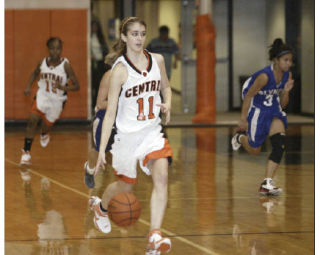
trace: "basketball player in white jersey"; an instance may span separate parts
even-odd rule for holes
[[[46,43],[49,52],[49,56],[40,61],[30,77],[25,92],[24,90],[25,95],[30,96],[31,94],[31,87],[33,83],[37,78],[39,76],[37,93],[33,103],[27,126],[24,148],[22,154],[20,164],[31,164],[31,157],[30,152],[33,140],[36,130],[38,122],[42,119],[42,123],[40,139],[40,143],[42,147],[46,147],[50,140],[49,131],[52,126],[59,117],[63,109],[64,104],[67,99],[67,91],[77,91],[80,87],[76,76],[67,58],[61,58],[62,46],[62,42],[60,38],[56,37],[50,37]],[[72,85],[67,85],[69,78],[72,81]]]
[[[135,16],[123,20],[120,29],[121,37],[113,48],[115,52],[107,56],[113,66],[111,72],[107,111],[105,115],[102,128],[100,148],[96,167],[96,171],[106,163],[105,156],[105,150],[113,128],[115,124],[117,134],[115,136],[111,151],[113,158],[112,163],[115,173],[118,177],[118,181],[110,184],[106,189],[101,199],[97,197],[90,197],[89,204],[95,213],[94,223],[101,232],[108,233],[112,230],[107,212],[108,203],[115,194],[122,192],[130,192],[137,179],[137,161],[141,168],[146,174],[151,175],[154,184],[151,199],[151,222],[146,255],[167,253],[171,248],[171,242],[169,238],[162,237],[160,230],[167,203],[168,165],[172,157],[172,151],[168,142],[163,136],[161,125],[160,111],[165,114],[167,124],[170,120],[171,96],[171,88],[166,74],[164,60],[161,55],[149,53],[143,48],[146,36],[146,23]],[[163,102],[161,102],[160,91],[163,97]]]

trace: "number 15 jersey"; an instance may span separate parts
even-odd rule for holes
[[[145,50],[144,53],[149,62],[146,70],[139,70],[130,60],[126,54],[123,55],[116,60],[113,66],[113,68],[120,62],[126,66],[128,75],[127,81],[123,85],[119,96],[117,113],[116,118],[116,127],[118,132],[127,133],[137,132],[146,128],[155,127],[161,122],[160,113],[160,108],[157,104],[161,103],[160,91],[161,87],[161,76],[159,67],[155,58],[150,53]]]
[[[49,66],[48,63],[49,58],[44,58],[40,66],[40,78],[38,82],[38,86],[41,93],[53,99],[58,99],[65,100],[67,99],[67,95],[65,91],[59,89],[55,89],[53,85],[54,84],[58,82],[63,86],[67,86],[68,78],[68,76],[64,68],[64,63],[69,62],[67,58],[62,58],[60,59],[60,63],[56,66]]]

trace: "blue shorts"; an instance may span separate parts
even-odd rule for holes
[[[256,148],[261,146],[269,134],[270,128],[273,118],[279,118],[283,123],[286,130],[288,127],[287,118],[285,113],[282,111],[263,111],[260,109],[256,107],[252,106],[249,111],[248,118],[247,116],[248,124],[248,130],[249,142],[250,146]]]
[[[99,151],[100,144],[101,138],[101,134],[102,126],[106,110],[99,110],[96,114],[93,121],[92,126],[93,137],[95,150],[98,151]],[[106,152],[111,150],[111,147],[114,142],[114,136],[116,133],[116,132],[115,128],[113,128],[108,142],[106,148]]]

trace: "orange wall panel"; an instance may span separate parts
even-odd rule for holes
[[[14,16],[13,11],[6,11],[5,14],[5,85],[6,83],[5,90],[5,118],[8,119],[14,119],[13,100],[14,78],[14,68],[13,55],[14,51],[13,44],[14,41],[13,36],[13,26]]]
[[[15,68],[14,77],[14,113],[15,119],[28,119],[33,96],[29,97],[25,96],[23,92],[26,88],[27,82],[31,74],[40,60],[47,55],[46,42],[50,34],[50,12],[47,10],[14,10],[14,64]],[[32,87],[37,88],[36,82]]]
[[[62,119],[70,118],[74,118],[78,119],[87,116],[87,111],[88,107],[87,100],[88,79],[87,62],[87,10],[53,10],[51,16],[51,34],[58,36],[63,40],[63,56],[68,58],[80,84],[80,91],[76,92],[68,92],[68,100],[61,117]]]
[[[5,38],[5,98],[6,120],[12,119],[15,120],[28,119],[32,101],[37,88],[37,83],[33,84],[33,95],[30,97],[26,97],[23,92],[26,88],[27,82],[31,74],[34,70],[38,62],[48,55],[46,44],[47,39],[51,36],[59,36],[64,41],[62,56],[68,58],[78,78],[81,87],[80,91],[68,93],[68,102],[64,111],[61,117],[65,119],[87,119],[87,85],[88,78],[87,63],[87,10],[83,9],[79,10],[5,10],[5,27],[6,31]]]

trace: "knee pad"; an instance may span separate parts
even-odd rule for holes
[[[269,157],[269,160],[271,160],[276,163],[279,164],[282,158],[285,148],[285,134],[283,133],[278,133],[271,136],[270,139],[272,146],[272,151]]]

